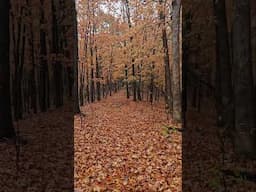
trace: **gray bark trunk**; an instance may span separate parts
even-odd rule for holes
[[[173,6],[173,11],[172,32],[172,55],[173,59],[172,68],[172,84],[173,104],[173,117],[174,121],[179,122],[183,121],[182,120],[182,105],[181,84],[181,77],[180,75],[181,71],[180,64],[181,60],[180,53],[180,18],[181,4],[181,0],[173,0],[172,4]]]

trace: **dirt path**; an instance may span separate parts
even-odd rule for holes
[[[152,106],[146,102],[135,102],[126,99],[123,92],[121,92],[100,102],[94,103],[82,108],[82,110],[86,115],[83,119],[81,124],[81,117],[75,116],[75,186],[77,191],[143,191],[147,192],[154,191],[181,191],[181,134],[177,132],[172,132],[168,138],[162,133],[163,125],[167,124],[166,117],[163,104],[157,104]]]

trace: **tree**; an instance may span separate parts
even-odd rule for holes
[[[239,1],[241,0],[234,0],[234,6],[233,31],[233,52],[234,74],[234,105],[235,109],[234,114],[234,123],[235,129],[234,142],[236,151],[241,154],[251,156],[255,156],[256,138],[256,134],[255,130],[256,126],[255,119],[255,104],[254,99],[255,99],[253,87],[252,65],[251,58],[250,30],[250,0]]]
[[[7,137],[13,137],[15,136],[15,132],[12,121],[11,103],[10,86],[10,72],[9,51],[9,38],[10,40],[9,33],[9,0],[4,0],[0,2],[0,23],[2,30],[1,28],[0,37],[0,53],[2,62],[0,66],[0,138]]]
[[[73,88],[74,106],[74,112],[76,113],[80,113],[79,99],[78,86],[78,45],[74,45],[74,51],[73,55],[74,59],[73,72]],[[78,37],[77,24],[77,16],[76,5],[75,1],[72,2],[73,14],[74,25],[73,28],[74,28],[73,33],[74,42],[78,44],[78,40],[77,35]]]
[[[137,99],[137,83],[135,73],[135,69],[134,58],[131,58],[132,68],[132,75],[133,79],[132,79],[133,95],[133,100],[136,101]],[[126,15],[128,23],[129,29],[133,28],[132,27],[131,17],[130,8],[129,0],[125,0]],[[130,36],[130,42],[132,45],[133,37],[133,36]],[[133,49],[133,47],[130,48]],[[131,51],[132,53],[132,50]]]
[[[231,73],[231,67],[229,43],[227,20],[225,1],[224,0],[220,1],[213,0],[216,26],[216,92],[217,106],[218,120],[218,124],[226,125],[227,121],[227,116],[232,114],[230,110],[227,113],[227,109],[230,108],[232,94]]]
[[[169,50],[167,34],[166,25],[166,17],[164,9],[166,5],[167,4],[164,4],[163,0],[159,0],[160,10],[159,16],[160,18],[162,34],[162,43],[164,54],[164,61],[165,79],[165,96],[166,102],[168,106],[169,112],[170,114],[173,110],[173,99],[171,83],[171,71],[169,55]]]
[[[182,109],[181,80],[181,65],[180,42],[180,26],[181,6],[181,0],[173,0],[172,3],[173,12],[172,17],[172,56],[173,60],[172,67],[172,84],[173,104],[173,118],[175,121],[180,123],[182,120]]]
[[[84,0],[78,0],[79,9],[78,16],[79,50],[79,69],[79,80],[80,104],[84,103],[82,99],[83,95],[96,97],[102,92],[104,96],[111,95],[119,89],[121,84],[126,87],[126,96],[129,100],[131,93],[134,101],[139,101],[143,99],[144,92],[147,93],[147,99],[151,101],[158,100],[160,95],[165,92],[167,105],[169,106],[169,112],[172,112],[171,73],[171,46],[170,41],[172,34],[169,24],[170,6],[170,0],[164,1],[149,1],[148,3],[138,0],[128,1],[130,0],[112,1],[100,0],[96,1]],[[94,102],[95,99],[89,98],[90,102]],[[165,87],[168,91],[163,91]]]
[[[73,23],[75,21],[70,13],[73,11],[70,5],[72,1],[53,0],[49,1],[41,0],[29,0],[25,1],[12,1],[10,16],[10,53],[10,75],[12,92],[11,99],[13,102],[13,112],[15,120],[19,120],[25,115],[42,111],[46,111],[51,107],[60,107],[64,104],[64,100],[70,98],[72,94],[73,72],[73,59],[72,55],[74,52],[73,45],[77,46],[74,42],[73,33],[74,27]],[[52,19],[46,19],[46,16],[52,16]]]

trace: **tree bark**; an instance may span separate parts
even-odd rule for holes
[[[9,1],[7,0],[2,0],[0,3],[0,25],[2,28],[0,34],[0,48],[1,62],[2,62],[0,66],[0,138],[7,137],[14,137],[15,133],[12,121],[11,103],[10,86],[10,73],[9,52],[9,38],[10,40],[9,33]]]
[[[168,106],[168,112],[171,114],[173,110],[173,103],[172,98],[173,100],[171,85],[171,72],[169,54],[169,50],[167,34],[166,30],[166,26],[165,21],[166,23],[166,17],[164,12],[164,8],[163,1],[161,0],[159,0],[160,8],[161,9],[159,14],[162,30],[162,41],[164,53],[164,59],[165,77],[165,96],[166,102]]]
[[[172,55],[173,59],[172,68],[172,84],[173,104],[173,120],[180,123],[182,120],[182,105],[181,84],[181,79],[180,74],[181,70],[180,65],[181,60],[180,53],[180,22],[181,4],[181,0],[173,0],[172,4],[173,8],[173,12],[172,31]]]
[[[242,155],[253,156],[255,157],[255,150],[256,146],[255,143],[256,139],[255,135],[255,113],[254,106],[255,108],[254,98],[252,71],[251,53],[250,36],[250,0],[234,0],[234,7],[233,30],[233,51],[234,73],[234,102],[235,110],[234,114],[235,120],[234,119],[235,127],[234,143],[237,153]]]
[[[74,42],[73,49],[74,47],[73,62],[74,62],[73,65],[73,88],[74,106],[74,113],[80,113],[79,99],[78,92],[78,40],[77,23],[77,16],[76,7],[76,3],[75,0],[72,4],[73,10],[73,20],[74,24],[73,29],[74,29],[73,36]]]
[[[228,120],[227,115],[232,113],[230,110],[227,114],[227,108],[230,108],[231,97],[232,93],[231,72],[230,52],[229,47],[228,27],[227,24],[226,10],[225,1],[223,0],[213,0],[216,24],[216,95],[217,103],[218,125],[225,125]]]

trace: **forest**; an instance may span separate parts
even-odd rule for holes
[[[98,191],[154,191],[158,192],[187,191],[227,191],[256,191],[256,120],[255,100],[256,76],[256,4],[254,0],[72,0],[1,0],[0,5],[0,54],[1,58],[0,73],[0,191],[8,192],[25,191],[83,192]]]
[[[182,85],[181,58],[181,3],[177,2],[172,6],[170,1],[149,2],[135,1],[78,1],[78,27],[79,49],[79,72],[78,77],[79,81],[79,105],[83,106],[84,104],[98,101],[125,86],[127,99],[131,98],[135,101],[142,101],[145,97],[150,102],[158,101],[160,96],[164,96],[167,105],[168,111],[179,124],[182,120],[181,109],[181,89]],[[172,53],[176,57],[171,57]]]
[[[3,96],[1,93],[1,107],[2,113],[6,116],[1,116],[1,124],[6,125],[0,128],[0,137],[12,137],[15,131],[9,120],[17,121],[27,116],[32,113],[44,112],[52,108],[56,108],[63,105],[64,101],[72,97],[73,78],[73,64],[74,56],[72,51],[73,47],[74,35],[72,23],[75,17],[65,17],[68,12],[72,13],[72,8],[68,9],[69,4],[62,1],[30,1],[26,1],[12,2],[4,1],[1,6],[2,21],[5,31],[1,30],[2,45],[1,50],[2,55],[6,55],[2,62],[9,63],[9,66],[5,65],[1,68],[1,78],[3,86]],[[12,6],[8,13],[8,6]],[[62,7],[63,11],[56,11]],[[48,15],[52,18],[48,20]]]
[[[183,55],[183,74],[185,70],[185,75],[183,79],[186,83],[186,100],[182,100],[186,107],[185,130],[182,135],[182,163],[183,173],[182,178],[183,186],[182,190],[187,191],[255,191],[256,187],[255,182],[255,170],[256,166],[255,161],[256,148],[255,129],[255,96],[256,36],[255,1],[251,0],[239,1],[240,0],[204,1],[183,1],[183,43],[182,47]]]
[[[0,2],[0,53],[1,57],[0,76],[0,191],[8,192],[9,191],[48,191],[52,188],[53,191],[73,191],[73,185],[73,135],[73,100],[74,68],[76,61],[76,52],[77,42],[76,27],[75,2],[65,0],[53,0],[49,1],[41,0],[25,0],[21,1],[9,0],[4,0]]]
[[[119,0],[114,1],[100,0],[96,1],[88,0],[79,0],[77,4],[78,16],[78,99],[80,115],[75,116],[74,142],[75,156],[75,178],[74,182],[76,191],[181,191],[181,155],[182,93],[182,64],[181,40],[182,22],[181,1],[163,1]]]

